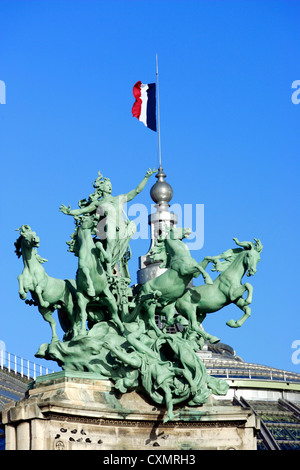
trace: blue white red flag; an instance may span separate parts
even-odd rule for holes
[[[132,110],[133,117],[135,117],[145,124],[149,128],[154,131],[158,130],[157,129],[156,120],[156,83],[147,84],[143,84],[140,80],[133,86],[133,94],[135,98],[135,101],[133,105]]]

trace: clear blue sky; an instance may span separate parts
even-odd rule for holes
[[[163,167],[174,190],[173,204],[205,204],[204,247],[192,255],[199,261],[206,255],[216,255],[233,246],[232,237],[242,240],[261,239],[264,246],[257,274],[250,280],[254,287],[252,315],[240,329],[231,329],[225,325],[229,318],[239,319],[240,311],[232,305],[205,320],[206,329],[234,348],[237,354],[247,361],[300,372],[300,365],[292,362],[292,342],[300,340],[299,283],[299,196],[300,106],[292,103],[292,82],[300,79],[299,59],[300,41],[300,3],[295,1],[175,1],[92,0],[28,1],[2,0],[0,4],[1,31],[0,78],[6,84],[6,104],[0,104],[1,171],[1,268],[0,272],[1,298],[0,336],[8,351],[43,364],[33,357],[41,343],[51,341],[50,329],[36,309],[19,300],[17,278],[24,266],[14,253],[15,229],[28,223],[41,238],[39,254],[49,260],[44,266],[49,275],[60,278],[75,278],[77,260],[67,249],[66,242],[73,230],[73,220],[59,212],[60,203],[77,207],[77,202],[91,193],[98,170],[111,179],[115,196],[135,188],[149,167],[158,166],[157,135],[131,116],[132,88],[137,80],[147,83],[155,81],[155,53],[159,57],[162,157]],[[149,240],[136,240],[131,243],[133,256],[129,266],[133,282],[138,268],[138,257],[148,251]],[[149,189],[156,180],[153,176],[146,189],[135,201],[151,207]]]

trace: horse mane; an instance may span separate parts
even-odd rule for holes
[[[22,248],[21,250],[22,243],[22,239],[25,237],[21,234],[18,238],[14,244],[15,248],[15,252],[18,258],[20,258],[22,255]],[[40,256],[37,252],[37,250],[34,250],[37,261],[42,264],[48,261],[48,260]]]
[[[221,254],[221,255],[214,257],[215,258],[212,262],[214,266],[215,267],[210,270],[213,271],[222,272],[226,270],[238,256],[240,254],[245,251],[243,248],[238,248],[234,249],[230,249]],[[225,261],[220,261],[222,259]]]
[[[22,254],[21,249],[21,244],[23,236],[21,234],[14,244],[16,248],[15,252],[18,258],[20,258]]]
[[[75,229],[71,236],[71,240],[66,242],[66,243],[69,247],[68,251],[71,252],[73,252],[76,257],[78,257],[79,253],[78,240],[78,235],[79,221],[75,219]]]

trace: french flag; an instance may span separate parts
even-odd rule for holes
[[[149,128],[154,131],[158,130],[157,129],[156,122],[156,83],[147,84],[143,84],[140,80],[133,86],[133,94],[136,100],[133,105],[132,110],[133,117],[135,117],[145,124]]]

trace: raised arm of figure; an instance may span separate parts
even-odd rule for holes
[[[151,170],[150,168],[143,179],[135,189],[131,191],[124,195],[125,197],[125,201],[130,201],[141,192],[144,188],[147,182],[151,175],[155,173],[157,170],[155,169]]]

